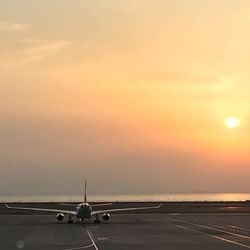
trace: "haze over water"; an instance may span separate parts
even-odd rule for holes
[[[103,195],[105,196],[97,195],[88,195],[88,202],[103,202],[107,201],[114,202],[118,201],[123,202],[146,202],[150,201],[157,202],[177,202],[200,201],[241,201],[250,200],[250,193],[191,193],[187,194],[158,194],[152,195],[154,194],[149,195],[145,194],[146,195]],[[22,195],[17,196],[13,195],[7,196],[0,196],[0,202],[79,202],[83,201],[83,194],[78,194],[74,195]]]

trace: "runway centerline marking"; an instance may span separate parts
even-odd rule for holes
[[[86,230],[87,233],[92,243],[96,250],[100,250],[99,249],[96,244],[92,235],[89,230]]]
[[[232,244],[240,246],[246,248],[250,249],[250,246],[236,242],[236,241],[229,240],[225,238],[217,236],[203,232],[202,232],[198,230],[194,229],[184,226],[176,225],[177,227],[187,230],[199,233],[210,237],[213,238],[226,242]]]

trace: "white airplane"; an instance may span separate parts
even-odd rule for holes
[[[160,208],[162,204],[158,206],[146,207],[126,208],[114,209],[107,209],[94,211],[93,212],[92,207],[109,205],[113,204],[111,203],[93,205],[92,206],[88,203],[87,202],[87,189],[86,182],[85,180],[85,185],[84,202],[77,205],[75,211],[64,210],[58,209],[34,208],[20,207],[16,207],[8,206],[6,203],[5,206],[9,209],[23,210],[38,211],[43,211],[47,212],[58,213],[56,217],[58,221],[63,221],[65,216],[63,215],[65,214],[69,215],[68,223],[72,224],[73,222],[72,216],[73,217],[75,217],[80,220],[83,221],[86,219],[91,219],[89,218],[95,217],[94,223],[100,223],[99,216],[101,214],[102,214],[102,218],[106,221],[110,219],[110,213],[122,211],[130,211],[141,210],[152,209],[156,209]],[[74,204],[70,204],[60,203],[63,205],[71,206],[75,206]]]

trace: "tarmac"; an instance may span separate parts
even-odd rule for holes
[[[236,206],[231,206],[232,204],[219,203],[220,206],[216,203],[203,204],[204,212],[197,213],[192,207],[201,207],[194,203],[179,203],[179,210],[177,204],[164,203],[161,209],[138,213],[124,214],[112,214],[109,221],[102,221],[101,224],[94,224],[92,220],[84,222],[77,221],[73,224],[67,224],[66,220],[62,222],[57,222],[54,214],[50,215],[42,213],[30,213],[22,211],[22,213],[11,210],[7,211],[4,207],[0,205],[0,249],[7,250],[17,249],[38,250],[42,249],[55,250],[75,250],[79,249],[102,250],[164,250],[168,249],[173,250],[225,250],[250,249],[250,213],[248,213],[245,204],[239,204]],[[117,207],[132,204],[113,204]],[[212,213],[206,212],[210,206]],[[44,208],[52,204],[43,204]],[[141,203],[131,205],[138,207]],[[184,213],[191,210],[194,212]],[[171,210],[170,214],[165,212]],[[180,214],[180,210],[185,211]]]

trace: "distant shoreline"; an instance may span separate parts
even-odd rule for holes
[[[250,199],[250,193],[183,193],[168,193],[164,194],[148,194],[118,195],[104,195],[100,194],[98,195],[88,194],[88,200],[94,202],[109,202],[113,201],[118,202],[159,202],[157,201],[166,202],[233,202],[231,201],[239,202],[243,202]],[[75,202],[83,200],[83,194],[63,195],[55,195],[57,194],[49,195],[44,195],[0,195],[0,202],[17,202],[21,203],[34,202]]]

